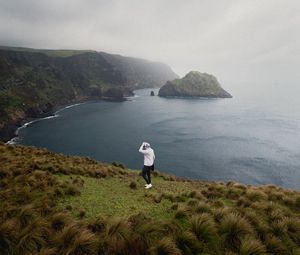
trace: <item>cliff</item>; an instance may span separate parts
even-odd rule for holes
[[[0,140],[6,141],[14,135],[15,128],[19,125],[21,120],[40,116],[52,110],[55,106],[64,105],[84,100],[97,98],[114,99],[118,99],[131,95],[134,89],[160,86],[170,79],[173,79],[178,76],[166,65],[145,60],[92,51],[58,50],[39,50],[33,49],[0,47]]]
[[[165,85],[160,88],[158,95],[162,97],[209,97],[224,98],[228,98],[233,97],[222,88],[216,78],[212,75],[206,73],[202,73],[195,71],[190,71],[186,76],[181,79],[176,79],[172,81],[168,81]]]
[[[236,182],[207,182],[178,178],[155,170],[152,174],[154,187],[150,190],[145,190],[144,183],[138,171],[128,170],[121,164],[104,164],[85,157],[71,157],[32,147],[5,145],[0,143],[0,254],[130,254],[134,255],[167,254],[255,254],[259,255],[274,254],[278,255],[289,254],[300,254],[300,223],[299,219],[300,201],[300,192],[271,185],[259,186],[244,185]]]

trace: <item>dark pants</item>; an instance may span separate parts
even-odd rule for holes
[[[149,184],[151,183],[151,170],[154,170],[154,165],[150,166],[145,166],[145,164],[142,170],[142,175],[148,185]]]

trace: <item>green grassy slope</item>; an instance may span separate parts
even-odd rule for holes
[[[293,190],[283,189],[274,185],[260,186],[247,186],[237,183],[207,182],[186,180],[155,171],[153,181],[154,186],[152,190],[145,190],[139,171],[127,170],[121,166],[103,164],[85,157],[71,157],[49,152],[44,149],[0,144],[0,254],[210,254],[300,254],[300,192]]]

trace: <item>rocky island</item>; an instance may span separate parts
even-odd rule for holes
[[[161,97],[203,97],[224,98],[231,98],[232,96],[226,91],[221,87],[217,79],[212,75],[206,73],[202,73],[197,71],[191,71],[182,78],[180,79],[176,79],[172,81],[167,81],[165,85],[160,89],[158,95]]]

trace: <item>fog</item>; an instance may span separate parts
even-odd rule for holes
[[[0,45],[56,49],[90,49],[143,58],[168,64],[181,76],[192,69],[215,74],[220,81],[228,86],[244,82],[251,84],[292,84],[296,86],[300,79],[299,69],[300,65],[300,2],[296,0],[226,0],[222,1],[212,0],[190,0],[186,1],[178,0],[109,0],[105,1],[95,0],[28,0],[24,1],[14,0],[0,0]]]

